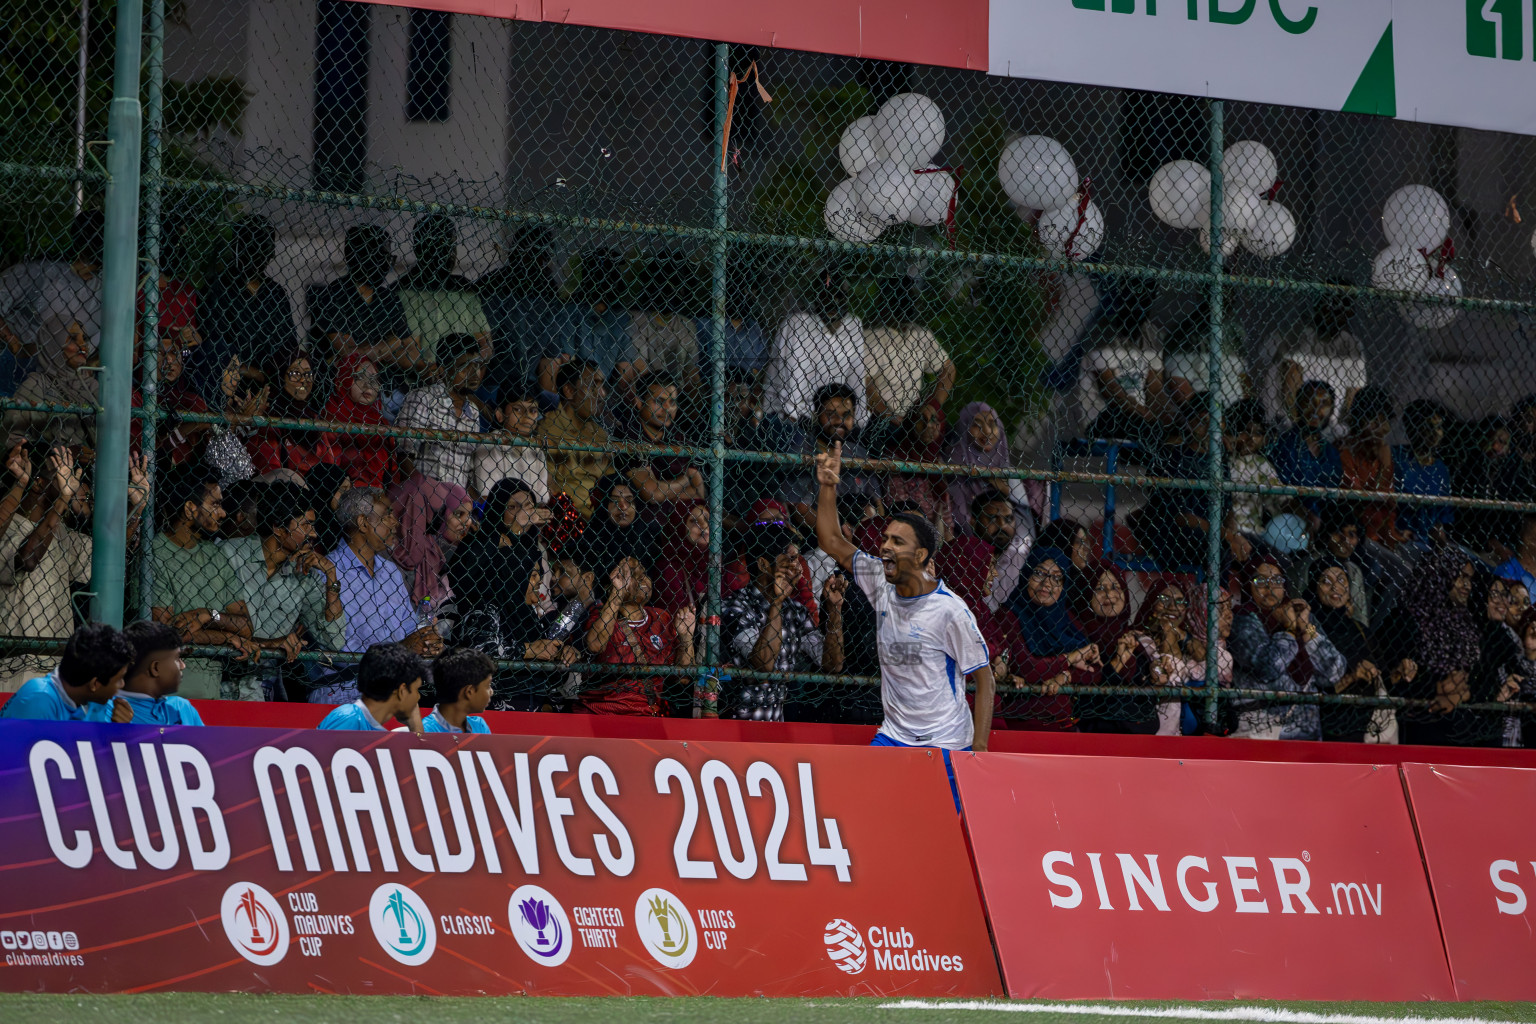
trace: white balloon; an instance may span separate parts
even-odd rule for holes
[[[1248,250],[1260,258],[1269,259],[1284,254],[1293,246],[1297,236],[1297,227],[1294,217],[1288,209],[1278,203],[1261,201],[1258,222],[1246,233],[1243,243]]]
[[[845,129],[840,139],[838,152],[841,165],[850,176],[856,175],[877,161],[876,144],[873,131],[874,115],[868,115],[852,121]]]
[[[1097,250],[1104,241],[1106,227],[1104,215],[1091,200],[1083,211],[1080,225],[1078,209],[1080,198],[1075,193],[1066,205],[1045,211],[1037,224],[1038,237],[1046,250],[1053,258],[1080,261],[1085,259]]]
[[[1174,228],[1188,229],[1200,227],[1208,215],[1211,178],[1209,170],[1195,161],[1181,160],[1164,165],[1153,176],[1149,185],[1149,202],[1154,213],[1160,221]]]
[[[1223,257],[1228,259],[1234,255],[1242,241],[1242,236],[1224,229],[1222,241],[1222,249]],[[1209,254],[1211,247],[1210,228],[1202,226],[1199,230],[1199,241],[1203,251]]]
[[[1395,245],[1381,251],[1373,261],[1371,280],[1373,287],[1384,290],[1417,293],[1423,292],[1429,287],[1430,269],[1425,257],[1412,248]]]
[[[1229,191],[1224,194],[1222,206],[1224,235],[1239,238],[1248,234],[1258,225],[1262,212],[1263,201],[1256,193],[1246,191]]]
[[[1253,191],[1262,193],[1269,190],[1278,178],[1278,166],[1274,154],[1263,144],[1250,140],[1235,142],[1223,154],[1222,171],[1226,189]]]
[[[903,93],[892,97],[883,104],[872,122],[877,150],[885,158],[908,170],[929,162],[944,144],[947,130],[942,113],[936,103],[927,97],[917,93]]]
[[[1448,326],[1459,317],[1461,310],[1456,306],[1403,303],[1401,307],[1402,314],[1411,324],[1424,329],[1438,329]],[[1424,294],[1434,297],[1459,298],[1465,293],[1463,283],[1453,268],[1445,266],[1440,275],[1430,274]]]
[[[913,174],[918,199],[907,221],[913,225],[930,227],[944,224],[948,218],[950,201],[955,192],[957,182],[951,173],[934,169],[928,173]]]
[[[1001,154],[998,171],[1001,185],[1010,200],[1020,207],[1032,210],[1051,210],[1066,205],[1079,186],[1079,176],[1073,160],[1060,142],[1048,137],[1032,135],[1022,137],[1009,143]]]
[[[848,242],[864,242],[876,240],[883,229],[883,225],[875,222],[860,213],[854,195],[857,179],[849,178],[839,183],[830,191],[824,210],[824,222],[830,234],[838,240]]]
[[[859,211],[874,222],[886,227],[906,222],[916,208],[918,197],[917,176],[909,169],[893,163],[883,163],[867,169],[860,175],[854,188],[854,195]]]
[[[1394,246],[1405,246],[1411,249],[1435,249],[1450,235],[1451,221],[1448,203],[1438,192],[1424,185],[1408,185],[1394,192],[1385,202],[1382,215],[1383,228],[1389,243]]]

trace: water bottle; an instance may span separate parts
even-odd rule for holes
[[[556,620],[546,633],[546,638],[563,642],[567,640],[577,631],[584,619],[586,609],[581,601],[572,599],[560,613]]]
[[[435,625],[436,617],[434,603],[431,597],[418,600],[416,611],[416,625],[418,629]]]

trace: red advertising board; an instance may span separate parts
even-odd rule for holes
[[[0,990],[122,992],[170,990],[452,994],[995,995],[1002,989],[942,760],[929,751],[658,741],[83,725],[76,723],[0,723]]]
[[[1457,998],[1485,1000],[1536,1000],[1536,843],[1536,771],[1525,769],[1405,764],[1402,768],[1439,917]]]
[[[1017,997],[1100,998],[1445,999],[1452,993],[1430,897],[1397,770],[1370,766],[991,754],[955,757],[954,763],[983,894],[1009,994]]]

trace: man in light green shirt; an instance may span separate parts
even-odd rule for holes
[[[303,488],[287,483],[269,484],[258,502],[258,534],[225,541],[222,546],[244,594],[255,642],[264,650],[283,651],[291,662],[301,648],[300,626],[319,649],[340,651],[344,645],[345,617],[336,570],[330,559],[314,550],[315,514],[311,497]],[[238,682],[234,699],[261,699],[277,684],[279,670],[269,661],[255,677]]]

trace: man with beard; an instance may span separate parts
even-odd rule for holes
[[[615,469],[631,483],[636,494],[649,507],[660,503],[706,499],[706,490],[700,470],[690,465],[687,457],[657,454],[619,454],[615,459]],[[633,419],[620,430],[615,440],[641,444],[670,445],[678,443],[670,434],[678,412],[678,386],[675,379],[663,373],[651,372],[642,376],[634,385]],[[659,510],[648,508],[645,519],[666,518],[656,514]]]
[[[358,352],[378,366],[404,371],[419,371],[427,368],[416,339],[411,333],[401,301],[395,289],[385,284],[393,263],[388,234],[380,224],[356,224],[346,230],[344,251],[347,273],[343,279],[311,287],[306,300],[311,319],[312,351],[324,351],[327,346],[337,361]]]
[[[184,645],[229,645],[242,655],[253,653],[250,620],[237,577],[224,552],[214,543],[226,516],[221,489],[213,471],[197,463],[168,474],[161,487],[163,531],[150,542],[155,572],[152,596],[152,619],[173,627]],[[219,699],[223,673],[220,660],[188,657],[180,686],[181,695],[197,699]]]
[[[819,389],[814,396],[814,417],[797,453],[811,462],[815,456],[828,453],[834,444],[840,444],[844,459],[866,459],[870,456],[863,446],[851,438],[855,431],[858,403],[856,392],[845,383],[829,383]],[[815,519],[813,506],[819,492],[813,464],[800,467],[786,467],[788,477],[781,493],[784,502],[791,507],[807,531],[814,531]],[[841,474],[843,495],[857,494],[878,500],[882,492],[881,481],[871,471],[844,467]]]
[[[1022,535],[1018,531],[1013,504],[1005,494],[993,491],[980,494],[972,501],[970,512],[972,529],[976,536],[988,543],[996,552],[995,567],[997,578],[986,597],[986,604],[994,612],[1005,605],[1022,577],[1022,571],[1033,543],[1033,538],[1027,529]]]

